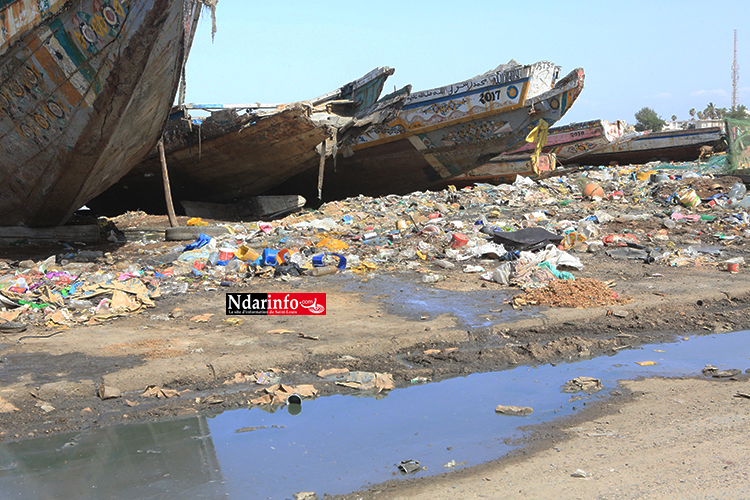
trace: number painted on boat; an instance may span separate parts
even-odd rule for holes
[[[482,104],[486,104],[493,101],[500,100],[502,94],[502,90],[497,90],[491,91],[481,93],[479,99]]]
[[[482,104],[486,104],[492,102],[501,100],[503,93],[505,92],[508,98],[512,100],[516,98],[519,93],[518,89],[515,85],[511,85],[506,89],[497,89],[497,90],[480,93],[480,97],[479,99]]]

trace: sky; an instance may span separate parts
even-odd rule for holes
[[[396,70],[386,83],[384,93],[411,83],[415,92],[466,80],[513,59],[524,65],[547,59],[562,67],[561,76],[578,67],[585,69],[585,87],[577,101],[559,124],[597,119],[635,123],[634,114],[643,107],[653,108],[663,119],[689,119],[689,109],[703,110],[710,101],[718,108],[731,106],[734,29],[738,29],[739,103],[750,107],[750,0],[650,0],[503,1],[385,0],[374,2],[351,0],[259,2],[244,0],[218,0],[216,40],[211,41],[211,19],[207,12],[201,20],[187,66],[187,103],[280,103],[307,100],[332,91],[379,66],[390,66]]]

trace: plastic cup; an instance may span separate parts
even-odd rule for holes
[[[222,261],[228,261],[235,257],[235,253],[234,249],[228,248],[223,248],[219,250],[219,260]]]
[[[468,237],[465,235],[461,233],[453,233],[453,236],[451,242],[451,247],[456,248],[462,247],[466,245],[468,242]]]

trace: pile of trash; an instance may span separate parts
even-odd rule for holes
[[[223,287],[243,287],[253,280],[324,280],[342,273],[368,274],[387,271],[409,273],[426,284],[453,279],[457,274],[476,274],[476,279],[526,290],[520,299],[529,304],[560,303],[564,294],[588,295],[598,284],[574,279],[574,273],[583,269],[582,257],[595,253],[609,258],[680,267],[713,265],[731,271],[744,263],[745,244],[750,237],[750,196],[738,178],[718,177],[693,165],[650,164],[634,167],[610,167],[535,180],[519,176],[513,184],[493,186],[480,184],[459,190],[452,187],[439,192],[415,192],[405,196],[357,197],[325,204],[316,210],[307,210],[276,221],[226,224],[226,234],[212,237],[204,233],[185,245],[164,241],[132,241],[110,253],[69,248],[42,261],[0,261],[0,319],[52,326],[95,323],[151,309],[160,296],[200,290],[216,291]],[[605,285],[591,302],[579,301],[577,307],[603,305],[609,289]],[[193,218],[190,222],[200,227],[201,221]]]
[[[582,278],[574,281],[562,281],[550,282],[548,286],[542,288],[526,291],[522,294],[514,296],[510,303],[515,307],[543,305],[556,307],[577,308],[585,308],[603,306],[619,305],[632,301],[632,297],[622,296],[611,290],[605,283],[589,278]]]

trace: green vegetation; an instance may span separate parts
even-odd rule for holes
[[[637,131],[644,131],[648,130],[656,132],[660,131],[665,126],[665,122],[653,109],[646,107],[635,113],[636,124],[634,129]]]

